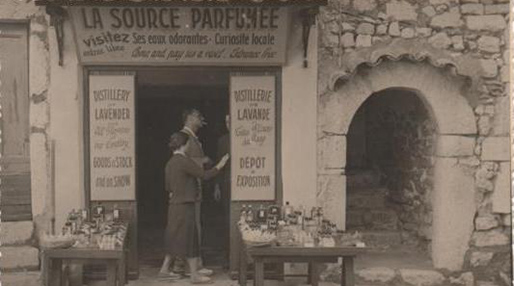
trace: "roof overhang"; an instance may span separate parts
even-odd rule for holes
[[[302,6],[306,5],[311,6],[313,5],[320,6],[327,4],[327,0],[35,0],[35,4],[41,6],[51,5],[62,6],[116,6],[120,5],[125,6],[139,6],[144,5],[161,6],[245,6],[249,5],[266,6],[293,6],[297,5]]]

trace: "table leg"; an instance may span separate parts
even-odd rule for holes
[[[349,256],[343,258],[342,270],[342,274],[341,285],[344,286],[355,286],[354,270],[353,257]]]
[[[254,261],[254,286],[264,286],[264,264],[261,258],[255,258]]]
[[[318,286],[319,284],[319,264],[314,262],[310,262],[309,265],[309,271],[308,284],[310,284],[313,286]]]
[[[109,286],[116,286],[117,275],[116,271],[117,265],[116,261],[110,260],[107,262],[106,285]]]
[[[49,276],[50,264],[50,260],[46,254],[44,250],[42,252],[42,263],[41,268],[43,284],[45,286],[51,285],[49,283]]]
[[[117,268],[118,280],[119,286],[124,286],[126,283],[126,266],[125,259],[126,261],[125,255],[125,251],[124,253],[120,259],[119,258]]]
[[[47,282],[46,286],[61,286],[62,265],[62,260],[58,258],[53,258],[55,259],[51,259],[49,267],[50,268],[47,276]]]
[[[247,261],[247,255],[245,246],[242,243],[239,252],[239,285],[242,286],[246,286],[247,284],[247,266],[248,268]]]

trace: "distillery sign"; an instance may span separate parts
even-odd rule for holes
[[[231,145],[231,195],[233,200],[243,201],[252,200],[275,200],[275,150],[276,144],[275,137],[276,127],[275,104],[276,100],[275,89],[275,76],[232,76],[230,83]]]
[[[91,200],[97,201],[102,200],[135,200],[135,159],[134,106],[134,75],[91,75],[90,79],[89,114],[89,144]]]
[[[273,6],[267,7],[250,6],[246,7],[70,7],[74,26],[79,58],[85,63],[120,63],[191,64],[208,65],[225,64],[279,65],[284,63],[287,37],[288,12],[286,7]]]

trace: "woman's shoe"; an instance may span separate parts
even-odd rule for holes
[[[211,278],[204,276],[199,276],[201,275],[195,277],[191,277],[191,283],[194,284],[209,284],[213,283],[213,280]]]
[[[159,272],[157,276],[159,280],[177,280],[182,278],[181,275],[177,274],[173,272]]]
[[[214,272],[213,271],[213,270],[205,268],[204,268],[197,270],[198,274],[205,276],[212,276]],[[185,276],[191,276],[191,273],[186,271]]]

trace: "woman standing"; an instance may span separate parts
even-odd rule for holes
[[[170,193],[170,206],[168,212],[168,222],[165,233],[165,246],[167,251],[165,259],[161,268],[161,273],[166,273],[171,261],[172,257],[186,257],[191,271],[191,283],[198,284],[210,283],[211,279],[198,273],[199,251],[198,230],[196,224],[195,203],[199,196],[200,191],[198,187],[197,178],[206,180],[214,177],[224,166],[229,158],[228,154],[223,157],[214,168],[208,170],[204,170],[185,154],[188,142],[188,136],[182,132],[176,132],[170,138],[170,146],[173,151],[173,154],[166,168],[166,188]]]

